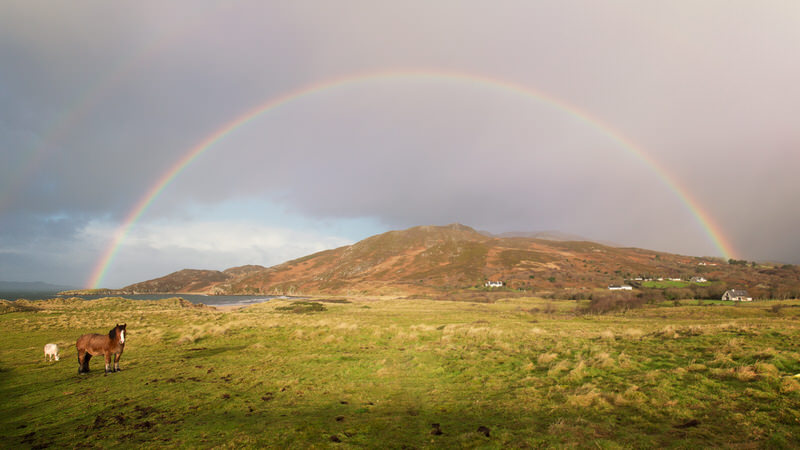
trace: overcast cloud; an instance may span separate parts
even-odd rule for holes
[[[415,225],[459,222],[492,232],[558,230],[602,241],[693,255],[723,256],[687,206],[654,169],[608,135],[610,129],[634,143],[716,223],[738,258],[799,263],[800,183],[800,4],[793,2],[679,1],[313,2],[50,2],[25,0],[0,3],[0,280],[36,281],[84,286],[128,213],[182,156],[217,130],[254,107],[301,88],[371,72],[413,71],[464,75],[460,77],[408,76],[368,78],[302,96],[259,116],[217,142],[176,177],[130,230],[102,284],[115,288],[185,268],[223,269],[244,264],[272,265],[319,250],[344,245],[376,233]],[[499,87],[504,82],[540,91],[610,128],[605,131],[556,105]],[[496,83],[481,83],[470,77],[493,79]]]

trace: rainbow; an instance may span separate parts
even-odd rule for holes
[[[420,70],[394,70],[379,72],[361,73],[311,84],[270,99],[245,112],[212,133],[189,150],[170,168],[157,181],[131,210],[115,233],[110,246],[106,249],[92,273],[88,286],[95,288],[99,287],[129,231],[148,208],[174,179],[194,161],[217,143],[236,130],[266,113],[293,101],[335,88],[376,80],[398,80],[419,79],[437,81],[462,82],[488,86],[522,95],[528,98],[547,104],[567,113],[597,130],[654,171],[662,182],[682,201],[702,227],[721,255],[728,259],[735,253],[720,228],[700,206],[699,202],[692,197],[687,190],[681,187],[674,178],[640,147],[620,132],[587,112],[549,94],[523,85],[479,75],[455,72]]]

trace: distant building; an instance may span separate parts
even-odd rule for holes
[[[746,290],[738,290],[732,289],[727,291],[722,295],[722,300],[735,301],[752,301],[753,299],[749,295]]]
[[[708,280],[701,276],[696,276],[691,278],[690,282],[695,283],[701,283],[708,282],[706,281]]]
[[[485,283],[485,287],[502,287],[504,286],[504,282],[502,281],[488,281]]]
[[[632,290],[632,286],[628,285],[609,285],[608,288],[610,290]]]

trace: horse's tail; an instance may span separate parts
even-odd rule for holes
[[[84,340],[85,335],[81,335],[76,342],[76,353],[79,366],[78,373],[80,374],[85,372],[86,366],[86,356],[89,354],[86,351],[86,344]],[[81,358],[82,349],[83,350],[84,356],[83,361]]]

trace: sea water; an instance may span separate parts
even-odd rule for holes
[[[253,295],[220,295],[218,296],[190,294],[151,294],[129,295],[89,295],[71,296],[59,295],[54,292],[0,292],[0,299],[11,300],[11,301],[20,299],[33,300],[43,300],[55,298],[65,298],[76,297],[88,300],[110,297],[118,297],[135,300],[155,300],[171,298],[182,298],[194,304],[203,304],[211,306],[244,306],[263,302],[275,299],[281,299],[294,298],[285,296]]]

